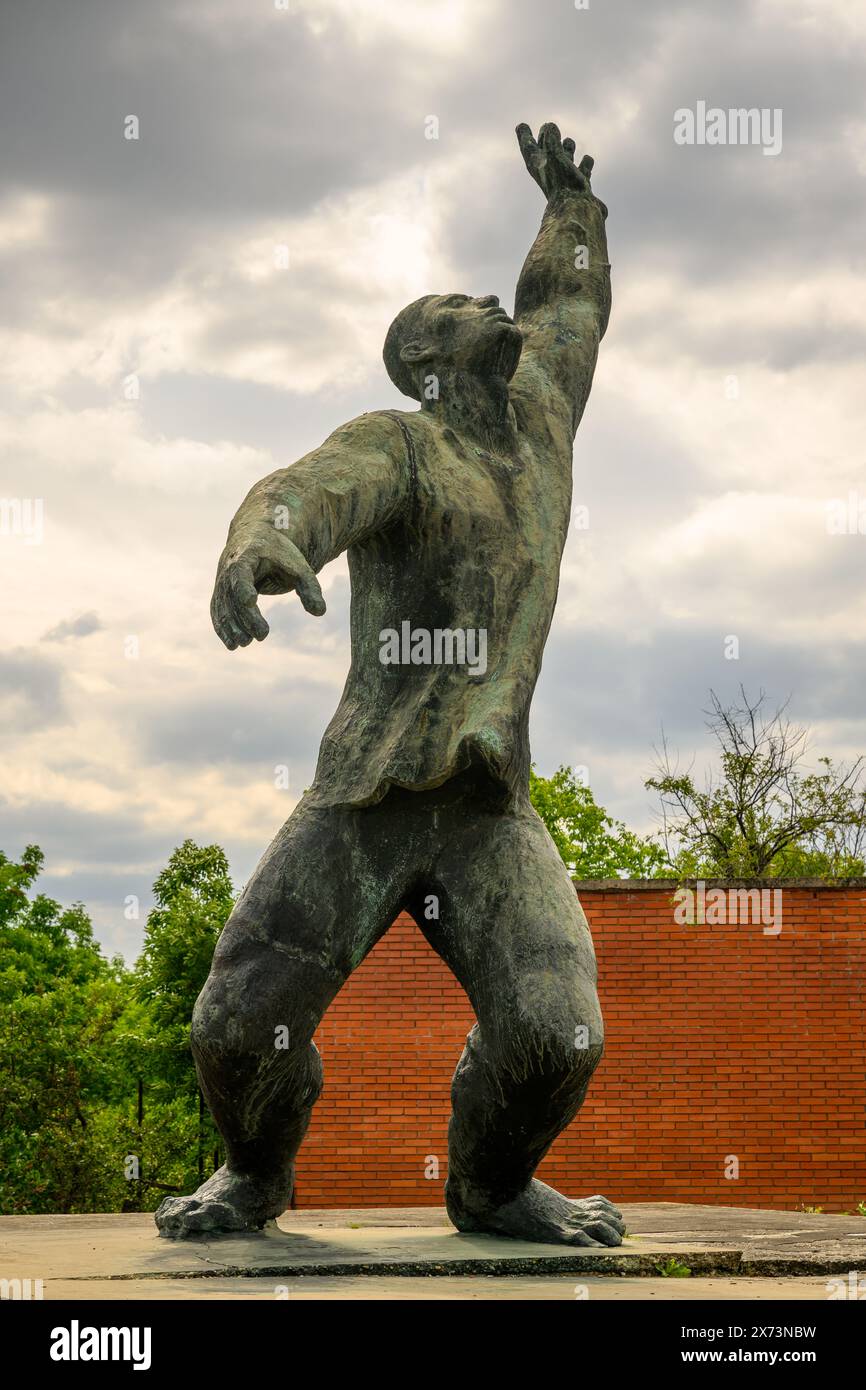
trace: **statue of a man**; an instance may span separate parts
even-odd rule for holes
[[[201,1086],[225,1143],[227,1162],[192,1196],[166,1199],[155,1217],[164,1235],[258,1229],[290,1204],[296,1155],[322,1084],[322,1063],[311,1037],[330,1002],[402,909],[408,911],[467,992],[477,1018],[453,1079],[446,1204],[456,1228],[572,1245],[619,1244],[623,1228],[619,1212],[603,1197],[571,1201],[532,1177],[543,1155],[579,1109],[603,1049],[592,938],[567,870],[529,800],[528,711],[554,609],[570,511],[572,448],[611,308],[604,207],[590,189],[591,158],[574,163],[574,144],[548,123],[535,140],[526,124],[516,130],[525,164],[548,200],[540,231],[520,274],[513,320],[494,296],[428,295],[403,309],[388,330],[383,355],[391,379],[421,410],[371,412],[338,429],[319,449],[256,484],[239,509],[219,563],[211,610],[215,629],[230,651],[268,635],[257,595],[296,592],[309,614],[326,611],[316,571],[347,550],[352,589],[351,665],[341,703],[324,736],[314,782],[262,859],[223,931],[193,1017],[192,1044]]]

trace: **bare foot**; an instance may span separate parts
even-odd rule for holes
[[[528,1241],[583,1246],[617,1246],[621,1244],[625,1228],[620,1211],[602,1196],[594,1196],[581,1201],[568,1199],[539,1180],[533,1179],[522,1193],[510,1203],[494,1208],[446,1189],[446,1202],[449,1216],[459,1230],[465,1232],[487,1232]]]
[[[182,1238],[204,1234],[253,1231],[260,1230],[266,1221],[280,1214],[286,1207],[291,1189],[286,1191],[285,1183],[258,1182],[252,1177],[229,1172],[223,1165],[193,1195],[165,1198],[155,1214],[155,1220],[161,1235],[172,1238]]]

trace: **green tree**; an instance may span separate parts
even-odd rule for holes
[[[236,897],[224,851],[218,845],[198,846],[189,839],[171,854],[168,864],[153,884],[155,904],[148,916],[143,949],[135,968],[137,995],[146,1006],[149,1029],[148,1045],[155,1071],[169,1092],[197,1095],[197,1083],[188,1041],[194,1003],[206,980],[217,941]]]
[[[97,1118],[121,1100],[125,1083],[117,1040],[117,1027],[129,995],[129,975],[120,959],[109,962],[101,955],[85,910],[79,903],[65,909],[43,894],[27,896],[42,867],[44,857],[38,847],[30,845],[16,864],[0,852],[0,1210],[5,1212],[78,1211],[105,1209],[107,1190],[122,1183],[122,1161],[115,1144]]]
[[[166,1135],[174,1135],[175,1142],[165,1142],[158,1157],[149,1151],[145,1176],[148,1192],[187,1188],[202,1180],[221,1143],[199,1090],[189,1040],[193,1007],[207,977],[215,946],[236,897],[224,851],[218,845],[199,846],[189,839],[174,851],[154,885],[155,904],[148,917],[143,950],[135,967],[136,995],[143,1007],[140,1027],[133,1040],[137,1051],[137,1064],[146,1092],[145,1113],[151,1134],[154,1113],[160,1116]]]
[[[222,850],[187,842],[174,852],[155,884],[155,906],[148,919],[144,950],[133,973],[118,959],[106,961],[94,939],[89,917],[80,903],[66,909],[44,895],[32,892],[44,860],[37,846],[28,846],[16,864],[0,852],[0,1212],[73,1212],[155,1208],[165,1193],[193,1187],[219,1138],[202,1108],[188,1043],[191,1010],[208,970],[215,943],[235,896]]]
[[[40,894],[31,899],[27,891],[35,882],[44,865],[44,855],[38,846],[30,845],[25,848],[19,863],[12,862],[0,850],[0,947],[3,969],[15,971],[23,990],[37,992],[59,977],[80,982],[102,972],[105,963],[93,938],[91,924],[82,903],[63,910],[54,900]]]
[[[671,870],[664,849],[656,839],[640,836],[612,817],[596,802],[590,789],[579,780],[572,769],[562,766],[549,778],[541,777],[533,768],[530,773],[530,798],[535,809],[547,827],[561,856],[575,879],[628,877],[637,878],[662,876]]]
[[[691,769],[681,773],[663,743],[655,775],[644,784],[660,795],[664,837],[672,863],[681,877],[751,878],[812,876],[839,881],[863,874],[866,827],[866,790],[862,757],[849,766],[836,766],[828,756],[817,759],[817,772],[806,765],[808,732],[789,721],[785,705],[767,714],[764,693],[751,701],[741,686],[739,702],[725,707],[713,691],[706,723],[718,746],[719,770],[709,774],[702,790],[695,782]]]

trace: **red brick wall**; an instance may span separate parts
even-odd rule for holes
[[[596,946],[608,1046],[580,1115],[555,1144],[538,1173],[573,1196],[600,1191],[614,1200],[662,1200],[792,1209],[803,1203],[841,1212],[866,1199],[866,1032],[863,1003],[866,968],[866,888],[794,887],[784,889],[782,931],[766,936],[760,925],[681,926],[674,923],[670,889],[635,883],[579,888]],[[296,1203],[301,1206],[441,1205],[446,1172],[450,1077],[474,1017],[465,995],[409,918],[403,915],[339,994],[316,1035],[325,1063],[325,1086],[299,1161]],[[739,1178],[724,1177],[729,1154],[739,1160]],[[424,1177],[429,1155],[439,1160],[439,1178]]]

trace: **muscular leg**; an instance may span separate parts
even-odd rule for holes
[[[452,1085],[453,1114],[449,1130],[449,1176],[445,1195],[450,1217],[461,1231],[483,1230],[526,1239],[574,1244],[620,1244],[623,1228],[619,1212],[601,1196],[574,1203],[531,1176],[555,1138],[577,1113],[603,1049],[603,1027],[596,991],[596,965],[590,934],[569,876],[541,821],[528,809],[510,815],[482,809],[458,819],[435,869],[441,894],[439,923],[424,924],[429,938],[465,987],[478,1018],[457,1068]]]
[[[285,1209],[292,1191],[295,1157],[322,1085],[322,1064],[311,1037],[333,996],[395,918],[405,889],[405,847],[393,843],[400,830],[378,808],[357,812],[322,808],[309,796],[302,801],[266,853],[219,939],[207,982],[194,1008],[192,1043],[200,1084],[225,1144],[227,1163],[190,1197],[167,1198],[155,1216],[164,1235],[183,1236],[205,1231],[254,1230]]]

